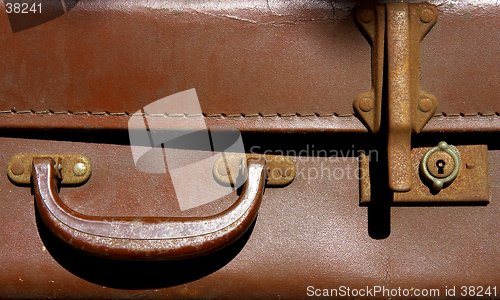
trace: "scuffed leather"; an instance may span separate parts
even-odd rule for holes
[[[3,67],[0,71],[0,111],[6,111],[120,113],[131,113],[158,99],[192,88],[196,88],[204,114],[247,115],[331,114],[351,115],[353,98],[370,87],[370,47],[353,22],[352,10],[359,5],[356,1],[203,1],[96,1],[82,0],[63,15],[34,27],[13,33],[4,10],[0,30],[0,51]],[[438,22],[421,44],[421,87],[438,97],[439,111],[448,114],[488,114],[500,112],[498,77],[500,62],[497,55],[500,46],[498,36],[499,9],[493,2],[465,1],[434,1],[440,12]]]

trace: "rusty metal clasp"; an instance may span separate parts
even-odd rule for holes
[[[368,7],[358,11],[355,15],[355,21],[366,36],[372,47],[372,87],[369,92],[361,94],[355,99],[353,104],[356,114],[368,129],[373,133],[386,133],[388,137],[388,166],[389,188],[395,192],[406,192],[412,188],[411,133],[419,133],[436,111],[438,105],[436,97],[421,90],[419,81],[420,49],[420,43],[436,22],[438,14],[437,10],[434,6],[427,4],[387,3]]]
[[[484,145],[477,145],[453,146],[441,141],[437,147],[416,147],[411,150],[411,157],[413,186],[409,192],[393,192],[391,198],[377,199],[372,194],[378,190],[381,178],[370,175],[370,164],[368,156],[361,154],[360,159],[360,205],[367,205],[374,202],[396,205],[430,204],[435,205],[439,204],[446,205],[454,204],[465,205],[487,205],[490,201],[488,159],[488,147]],[[440,160],[446,166],[440,175],[439,164]]]

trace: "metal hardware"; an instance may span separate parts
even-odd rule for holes
[[[411,133],[419,133],[436,111],[438,104],[436,98],[431,94],[421,91],[419,82],[420,42],[436,22],[438,14],[437,10],[434,6],[427,4],[387,3],[386,4],[374,5],[358,11],[355,15],[355,21],[365,34],[372,47],[372,87],[369,92],[359,95],[354,101],[353,106],[356,114],[369,130],[373,133],[385,132],[388,136],[388,168],[389,188],[395,192],[401,192],[410,191],[412,187],[411,140]]]
[[[422,158],[428,155],[427,162],[434,158],[430,156],[434,153],[444,152],[447,156],[452,151],[450,146],[446,148],[445,145],[440,143],[439,147],[432,147],[414,148],[411,152],[411,174],[413,181],[412,189],[407,192],[393,192],[393,199],[377,199],[377,202],[389,202],[395,204],[425,204],[433,205],[440,204],[457,204],[484,205],[489,203],[489,183],[488,160],[488,149],[486,145],[477,145],[457,146],[455,147],[460,156],[452,159],[455,165],[451,174],[457,172],[456,177],[448,187],[444,188],[437,193],[420,179],[420,166],[422,166]],[[361,154],[360,159],[360,204],[365,205],[370,203],[372,197],[376,197],[376,195],[372,195],[373,189],[378,183],[379,178],[370,176],[370,163],[367,155]],[[443,147],[450,151],[442,151]]]
[[[432,184],[432,190],[437,193],[442,189],[452,183],[459,174],[461,162],[461,156],[456,147],[449,145],[446,142],[442,141],[437,146],[426,151],[421,160],[420,165],[420,172],[423,178]]]
[[[61,185],[80,185],[85,183],[90,178],[92,171],[92,167],[89,159],[83,155],[73,154],[22,154],[12,157],[10,160],[7,167],[7,174],[10,180],[16,184],[27,185],[31,183],[32,163],[34,157],[51,157],[54,161],[56,167],[56,175],[61,181]]]
[[[353,106],[357,116],[372,133],[383,133],[388,135],[386,168],[379,162],[370,163],[365,155],[360,156],[360,203],[368,204],[374,193],[385,193],[385,185],[389,187],[392,197],[384,197],[376,202],[432,204],[441,203],[462,203],[485,204],[489,203],[488,165],[487,147],[483,145],[454,147],[442,142],[435,148],[411,148],[411,135],[419,133],[436,111],[438,104],[434,95],[421,91],[419,81],[420,43],[436,22],[438,14],[437,10],[433,5],[420,3],[410,4],[401,2],[372,5],[356,12],[355,20],[360,29],[366,36],[372,47],[372,87],[370,91],[360,95],[355,99]],[[377,176],[371,176],[370,172],[376,172]]]
[[[266,163],[266,186],[285,186],[291,183],[295,177],[296,171],[296,167],[293,161],[289,158],[281,156],[275,155],[235,154],[227,154],[222,156],[214,162],[213,173],[214,177],[221,185],[234,185],[242,174],[245,174],[246,160],[253,158],[258,159],[264,156]]]
[[[265,163],[264,159],[254,160],[248,160],[247,172],[245,185],[237,201],[224,211],[214,215],[202,217],[151,217],[91,216],[76,212],[66,205],[59,195],[58,190],[58,184],[55,179],[57,169],[52,158],[35,156],[32,162],[33,193],[35,198],[36,207],[42,220],[54,235],[69,246],[86,253],[106,258],[125,260],[168,260],[189,258],[209,253],[225,247],[233,242],[242,235],[253,223],[257,215],[264,191],[265,173]]]
[[[86,168],[84,164],[82,163],[76,163],[74,166],[73,171],[74,175],[78,176],[82,176],[85,175],[86,171]]]

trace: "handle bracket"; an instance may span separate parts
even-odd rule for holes
[[[66,185],[77,186],[82,185],[88,181],[92,173],[92,165],[89,159],[83,155],[75,154],[20,154],[11,158],[8,164],[7,170],[7,174],[10,180],[16,184],[23,185],[31,185],[32,163],[34,157],[47,158],[52,158],[55,164],[56,177],[60,180],[60,185]]]
[[[275,155],[242,154],[241,154],[225,154],[215,161],[213,169],[213,175],[217,182],[222,185],[234,185],[239,177],[240,174],[245,173],[246,164],[246,160],[251,159],[264,159],[266,163],[266,186],[282,187],[291,183],[294,179],[296,175],[296,165],[291,159],[283,156]]]

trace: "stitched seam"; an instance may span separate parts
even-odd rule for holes
[[[320,118],[337,117],[341,118],[348,117],[355,117],[353,113],[349,114],[327,113],[297,113],[287,114],[275,113],[271,114],[255,113],[246,114],[242,113],[236,114],[227,114],[223,113],[211,114],[166,114],[168,113],[150,114],[146,113],[132,114],[128,112],[116,112],[100,111],[96,112],[86,111],[60,111],[46,110],[42,111],[26,110],[16,110],[13,109],[7,110],[0,111],[0,115],[5,114],[11,114],[24,115],[28,114],[39,115],[78,115],[101,116],[138,116],[161,117],[195,117],[218,118],[256,118],[254,117],[269,118],[275,117],[284,118],[288,118],[292,117],[305,118],[316,117]],[[435,118],[445,117],[449,118],[464,117],[485,117],[500,116],[500,112],[488,113],[481,113],[438,113],[432,116]]]

